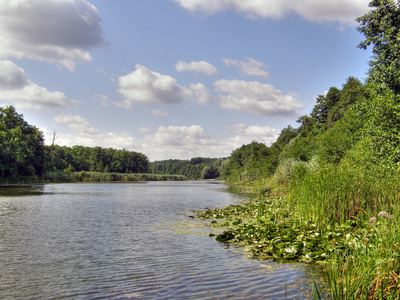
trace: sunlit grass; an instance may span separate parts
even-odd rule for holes
[[[201,212],[198,216],[224,220],[223,226],[227,226],[225,219],[229,221],[228,228],[225,232],[217,236],[218,241],[245,246],[249,257],[260,259],[281,260],[295,260],[320,263],[325,277],[325,287],[329,292],[323,292],[321,286],[316,287],[313,297],[317,299],[328,297],[334,299],[400,299],[400,187],[399,172],[351,164],[328,165],[321,168],[317,167],[314,160],[311,167],[307,163],[291,161],[272,179],[259,179],[252,190],[259,196],[241,206],[233,206]],[[246,186],[250,186],[250,179],[245,179]],[[268,189],[273,186],[273,190]]]

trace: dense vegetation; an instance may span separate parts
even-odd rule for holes
[[[119,150],[111,148],[75,146],[70,147],[54,145],[52,146],[45,146],[46,157],[49,157],[48,166],[53,171],[65,170],[70,172],[75,171],[85,171],[102,172],[106,173],[110,172],[123,173],[144,173],[148,172],[149,165],[148,158],[144,155],[140,153],[124,150],[126,149]]]
[[[363,82],[350,76],[341,87],[331,87],[326,95],[317,96],[317,103],[311,113],[298,119],[299,127],[295,130],[288,128],[283,131],[277,142],[269,148],[254,142],[234,151],[226,170],[227,182],[253,186],[259,195],[258,199],[242,205],[197,212],[200,217],[215,219],[212,225],[227,227],[224,233],[217,236],[217,240],[244,246],[250,257],[280,260],[294,259],[303,261],[322,262],[328,294],[334,299],[400,299],[400,183],[399,179],[400,159],[400,2],[392,0],[374,0],[370,2],[371,11],[357,20],[360,24],[359,31],[364,34],[365,40],[359,44],[360,48],[374,47],[367,80]],[[325,297],[320,288],[315,293],[315,298]]]
[[[68,181],[121,181],[154,180],[215,179],[220,178],[229,159],[204,158],[198,157],[187,160],[170,160],[158,161],[150,163],[144,154],[131,151],[110,148],[77,146],[44,145],[43,134],[34,126],[30,125],[23,119],[23,115],[17,113],[14,107],[10,106],[5,108],[0,107],[0,182]],[[147,175],[135,176],[127,174],[144,174],[151,173]]]
[[[73,172],[87,171],[87,179],[92,178],[88,174],[94,174],[93,172],[132,174],[133,173],[146,173],[149,169],[148,157],[140,153],[124,150],[118,150],[110,148],[74,146],[70,147],[54,145],[49,146],[44,144],[43,134],[34,126],[30,125],[23,119],[23,115],[17,113],[14,107],[10,106],[5,108],[0,107],[0,182],[12,182],[50,180],[67,180],[65,173],[69,175],[70,180]],[[82,173],[75,178],[82,178]]]
[[[151,162],[149,168],[150,173],[155,174],[167,174],[182,175],[189,179],[193,180],[202,179],[215,179],[221,177],[224,171],[225,167],[229,160],[227,159],[205,158],[200,157],[196,157],[189,160],[167,160]]]
[[[30,125],[23,119],[22,115],[18,114],[12,106],[10,107],[0,108],[0,178],[12,178],[24,176],[41,176],[46,170],[45,166],[46,164],[45,159],[44,142],[42,134],[35,126]]]

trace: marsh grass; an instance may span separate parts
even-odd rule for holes
[[[352,168],[348,166],[331,165],[314,172],[306,174],[301,181],[293,182],[290,187],[289,202],[293,203],[301,217],[314,223],[325,232],[331,227],[340,226],[353,220],[354,229],[346,235],[347,244],[336,244],[333,253],[324,265],[327,285],[329,286],[331,297],[335,299],[400,299],[399,279],[400,269],[400,210],[399,206],[400,184],[398,172],[378,169]]]
[[[347,220],[356,219],[365,220],[377,215],[382,210],[390,212],[398,205],[400,187],[399,174],[392,172],[381,172],[377,171],[372,174],[358,170],[331,165],[317,171],[305,175],[301,181],[293,183],[290,188],[290,201],[296,203],[297,208],[302,216],[308,220],[312,220],[318,225],[337,223],[342,224]]]
[[[43,177],[43,181],[48,182],[114,182],[128,182],[151,181],[181,181],[186,180],[186,177],[182,175],[153,174],[137,173],[108,173],[94,172],[82,171],[80,172],[54,172],[48,173]]]
[[[243,246],[247,251],[247,257],[280,261],[295,260],[319,264],[324,275],[325,285],[315,285],[312,297],[316,299],[400,299],[400,187],[399,172],[390,171],[366,164],[345,164],[318,166],[314,160],[311,166],[303,162],[292,161],[288,161],[273,178],[259,180],[253,190],[258,197],[241,205],[212,209],[199,213],[198,217],[214,219],[214,227],[218,222],[227,229],[216,237],[218,241]],[[273,190],[265,193],[265,186],[274,186]]]

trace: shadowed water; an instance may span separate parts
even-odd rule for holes
[[[179,234],[172,230],[164,230],[166,222],[185,222],[191,210],[235,203],[243,199],[244,195],[231,193],[227,185],[205,182],[152,182],[128,184],[60,184],[26,187],[22,190],[12,189],[0,189],[0,299],[248,299],[304,299],[310,289],[310,280],[304,267],[287,264],[283,265],[246,259],[244,255],[234,248],[228,248],[205,235],[189,234]]]

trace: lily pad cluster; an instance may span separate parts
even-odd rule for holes
[[[212,219],[212,227],[221,227],[225,229],[223,233],[216,235],[216,240],[224,243],[243,246],[250,258],[269,259],[277,261],[296,260],[307,262],[322,261],[328,258],[334,252],[340,252],[348,255],[355,250],[367,251],[375,246],[381,239],[375,222],[366,222],[359,220],[349,220],[342,224],[330,224],[320,227],[309,220],[305,220],[298,215],[295,208],[282,198],[270,196],[264,198],[250,200],[241,205],[233,205],[222,208],[215,208],[195,212],[196,216],[203,219]],[[379,218],[383,221],[390,221],[390,218]],[[258,214],[262,210],[262,215]]]

